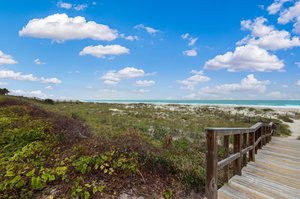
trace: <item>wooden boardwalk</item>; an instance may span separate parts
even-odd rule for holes
[[[241,175],[236,175],[232,178],[222,187],[218,191],[218,199],[224,199],[234,198],[237,199],[259,199],[263,198],[294,199],[300,199],[300,140],[297,140],[289,138],[283,138],[273,137],[271,142],[260,149],[255,157],[255,162],[249,162],[242,170]]]

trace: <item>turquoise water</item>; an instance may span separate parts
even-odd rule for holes
[[[285,107],[300,108],[300,100],[86,100],[86,102],[90,102],[109,103],[141,103],[162,104],[190,104],[209,105],[226,105],[247,106],[254,106],[275,107]]]

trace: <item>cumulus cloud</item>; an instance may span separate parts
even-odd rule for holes
[[[292,21],[293,20],[297,19],[300,15],[300,1],[298,1],[293,5],[295,6],[292,6],[280,13],[280,17],[278,18],[278,22],[282,24],[286,24]]]
[[[143,77],[145,74],[144,70],[135,68],[133,67],[126,67],[118,71],[110,71],[103,75],[100,79],[104,81],[105,84],[110,85],[116,85],[121,81],[126,79],[130,79],[139,77]]]
[[[42,99],[48,98],[48,95],[44,93],[40,90],[29,91],[19,90],[14,90],[10,92],[10,95],[20,96],[31,97],[43,98]]]
[[[152,28],[152,27],[145,26],[144,24],[139,24],[137,25],[133,28],[138,29],[144,30],[150,34],[155,34],[160,32],[160,30]]]
[[[249,30],[251,31],[251,35],[246,36],[245,38],[238,42],[237,43],[238,45],[242,45],[247,44],[256,45],[267,50],[272,50],[287,49],[295,47],[300,46],[300,41],[299,37],[294,36],[293,38],[290,33],[284,30],[278,31],[280,30],[276,30],[273,26],[268,26],[264,24],[267,22],[267,19],[262,17],[258,17],[253,21],[249,20],[245,20],[241,21],[241,25],[243,30]]]
[[[105,58],[105,57],[110,55],[114,56],[124,54],[129,54],[130,50],[128,48],[118,45],[110,45],[102,46],[104,45],[100,45],[96,46],[88,46],[83,49],[79,54],[82,55],[87,55],[87,54],[100,58]]]
[[[183,51],[183,55],[188,56],[197,56],[197,51],[194,49],[190,49],[192,50],[187,50]]]
[[[186,34],[182,34],[181,37],[182,39],[187,40],[189,41],[188,46],[191,46],[195,45],[198,39],[197,37],[193,37],[188,33],[184,33]]]
[[[13,57],[4,53],[0,50],[0,66],[6,64],[15,64],[18,62],[14,60]]]
[[[72,8],[72,4],[65,2],[60,1],[57,3],[57,7],[63,8],[66,9],[71,9]]]
[[[287,2],[292,1],[290,0],[275,0],[274,3],[273,3],[269,6],[268,6],[267,10],[269,13],[269,14],[273,15],[279,12],[283,6],[284,3]]]
[[[269,81],[267,80],[263,81],[257,80],[253,74],[249,74],[249,75],[240,81],[240,83],[235,83],[219,85],[211,87],[206,87],[201,89],[202,94],[203,93],[210,94],[216,94],[214,95],[223,94],[236,92],[255,93],[263,93],[266,91],[266,87],[269,83]]]
[[[188,78],[183,80],[179,80],[178,83],[182,85],[182,88],[189,90],[194,90],[195,88],[198,84],[210,81],[210,78],[204,75],[203,71],[199,71],[193,70],[191,72],[193,75],[189,77]]]
[[[77,4],[79,5],[75,5],[74,8],[75,10],[80,11],[86,9],[88,7],[87,4]]]
[[[297,86],[300,87],[300,81],[299,79],[296,83]]]
[[[124,34],[120,34],[120,37],[126,40],[132,41],[137,40],[139,40],[139,37],[134,35],[131,35],[127,36]]]
[[[228,52],[222,55],[219,55],[210,60],[206,61],[204,68],[207,69],[219,70],[220,69],[226,69],[231,72],[248,70],[251,71],[257,71],[261,72],[278,70],[279,71],[283,70],[284,65],[283,61],[278,59],[278,57],[267,52],[266,50],[253,45],[246,45],[244,46],[240,46],[236,48],[234,52]]]
[[[53,86],[52,86],[48,85],[50,86],[45,87],[46,90],[53,90]]]
[[[72,8],[77,11],[80,11],[85,9],[89,6],[86,4],[82,4],[72,5],[71,3],[59,1],[57,4],[57,7],[64,8],[64,9],[68,9],[68,10]]]
[[[47,63],[43,62],[38,58],[34,60],[34,63],[38,65],[43,65]]]
[[[26,74],[26,75],[19,72],[15,72],[11,70],[0,70],[0,79],[12,79],[16,80],[29,81],[45,83],[60,84],[61,82],[62,81],[56,78],[51,78],[37,77],[32,74]]]
[[[154,85],[155,83],[155,81],[151,80],[139,80],[135,82],[135,85],[145,87],[149,87]]]
[[[112,29],[107,25],[99,24],[93,21],[87,21],[83,16],[78,16],[73,18],[64,13],[65,14],[55,14],[45,17],[47,18],[42,18],[38,19],[38,18],[30,20],[27,25],[20,30],[19,33],[20,36],[28,36],[38,38],[42,38],[51,39],[57,42],[62,42],[68,40],[83,39],[87,39],[87,38],[95,40],[111,41],[117,38],[118,32]]]
[[[293,31],[296,33],[300,33],[300,1],[297,1],[295,4],[287,9],[280,13],[280,17],[278,18],[278,22],[281,24],[286,24],[290,22],[295,22],[293,26],[294,27]]]

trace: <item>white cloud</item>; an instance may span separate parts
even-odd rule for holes
[[[47,63],[43,62],[38,58],[34,60],[34,63],[38,65],[43,65]]]
[[[113,55],[129,54],[130,50],[128,48],[118,45],[110,45],[102,46],[104,45],[99,45],[97,46],[88,46],[83,49],[79,54],[82,55],[88,55],[86,54],[92,55],[99,58],[105,58],[105,57],[110,55],[115,56]]]
[[[300,81],[299,79],[296,83],[296,85],[300,87]]]
[[[219,55],[210,60],[206,61],[204,68],[207,69],[219,70],[220,69],[226,69],[231,72],[247,70],[252,71],[257,71],[261,72],[277,70],[279,71],[283,70],[284,65],[283,61],[278,59],[276,55],[269,54],[266,50],[253,45],[246,45],[244,46],[240,46],[236,48],[234,52],[228,52],[222,55]]]
[[[110,85],[116,85],[122,80],[135,78],[144,76],[145,74],[144,70],[135,68],[133,67],[126,67],[118,71],[110,71],[108,72],[100,78],[100,79],[104,81],[105,84]]]
[[[300,15],[300,1],[298,1],[293,5],[295,6],[292,6],[280,13],[280,17],[278,18],[278,22],[282,24],[286,24],[295,19],[299,17]]]
[[[240,81],[240,83],[236,83],[226,84],[210,87],[206,87],[201,90],[201,92],[209,94],[223,94],[235,92],[256,93],[264,93],[266,89],[266,87],[269,83],[269,81],[268,80],[264,81],[261,81],[257,80],[253,74],[249,74],[249,75]]]
[[[71,9],[72,8],[72,4],[65,2],[60,1],[57,3],[57,7],[63,8],[66,9]]]
[[[137,25],[133,28],[138,29],[142,29],[147,31],[145,32],[148,32],[150,34],[155,34],[160,32],[160,30],[155,29],[151,27],[148,27],[143,24],[139,24]]]
[[[77,4],[79,5],[75,5],[74,8],[75,10],[80,11],[86,9],[88,7],[87,4]]]
[[[80,16],[72,18],[67,16],[69,15],[65,14],[55,14],[48,16],[45,18],[38,19],[34,19],[30,20],[26,26],[21,29],[23,30],[19,31],[19,36],[28,36],[38,38],[42,38],[51,39],[57,42],[62,42],[67,40],[82,39],[88,39],[110,41],[116,39],[118,34],[116,30],[111,29],[108,25],[98,24],[92,20],[87,22],[85,18]]]
[[[4,86],[9,84],[6,82],[0,82],[0,86]]]
[[[139,37],[137,36],[132,35],[126,36],[124,34],[120,34],[120,37],[130,41],[139,40]]]
[[[133,93],[140,94],[142,94],[150,92],[150,90],[143,89],[139,89],[137,90],[133,90]]]
[[[192,50],[187,50],[183,51],[183,55],[188,56],[197,56],[197,51],[194,49],[190,49]]]
[[[290,22],[296,22],[293,25],[294,29],[292,30],[296,33],[300,33],[300,1],[297,1],[295,4],[287,9],[286,9],[280,13],[280,17],[278,19],[278,23],[282,24],[286,24]]]
[[[300,62],[295,62],[295,66],[296,64],[299,68],[300,66]]]
[[[48,85],[50,86],[45,87],[46,90],[53,90],[53,86],[52,86]]]
[[[203,71],[200,71],[192,70],[191,73],[194,74],[186,79],[178,81],[178,83],[182,84],[182,88],[189,90],[194,90],[195,88],[198,84],[210,81],[210,78],[204,75]]]
[[[275,0],[274,3],[271,4],[267,9],[269,13],[269,14],[273,15],[279,12],[283,6],[284,3],[287,2],[292,1],[290,0]]]
[[[31,97],[44,98],[42,99],[48,98],[48,96],[40,90],[28,91],[18,90],[14,90],[10,92],[10,95],[23,96],[27,97]]]
[[[135,82],[135,85],[145,87],[149,87],[154,85],[155,83],[155,81],[151,80],[139,80]]]
[[[187,40],[189,41],[188,46],[192,46],[195,45],[198,39],[196,36],[196,38],[192,37],[189,33],[184,33],[186,34],[182,34],[181,37],[182,39]]]
[[[47,83],[60,84],[61,82],[62,81],[56,78],[51,78],[37,77],[32,74],[27,74],[25,75],[19,72],[15,72],[10,70],[0,70],[0,79],[10,79],[26,81],[31,81],[36,82]]]
[[[294,23],[293,27],[294,26],[293,32],[294,31],[296,33],[300,33],[300,15],[297,19],[297,21],[298,22]]]
[[[18,62],[14,60],[12,56],[5,54],[0,50],[0,66],[6,64],[15,64]]]
[[[290,33],[284,30],[278,31],[280,30],[276,30],[273,26],[268,26],[264,24],[267,22],[267,19],[262,17],[258,17],[253,21],[249,20],[245,20],[241,21],[241,23],[242,29],[251,31],[251,35],[246,36],[245,38],[238,42],[236,43],[239,45],[249,44],[258,46],[261,48],[268,50],[272,50],[287,49],[295,47],[300,46],[300,41],[299,37],[294,36],[293,38]]]

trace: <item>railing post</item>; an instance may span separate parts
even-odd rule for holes
[[[270,134],[272,132],[270,131],[271,129],[268,125],[267,127],[267,134]],[[267,143],[271,142],[270,141],[270,136],[269,135],[265,138],[267,139]]]
[[[255,131],[250,133],[249,134],[249,145],[252,145],[253,147],[253,149],[249,151],[249,161],[253,161],[254,163],[255,159]]]
[[[243,148],[244,150],[247,146],[248,148],[247,137],[247,133],[244,133],[243,136]],[[246,152],[243,156],[243,160],[242,164],[244,167],[247,163],[247,154]]]
[[[255,143],[258,139],[259,130],[257,129],[254,134],[254,137]],[[258,146],[259,145],[256,145],[255,150],[255,154],[257,154]]]
[[[229,135],[225,135],[224,138],[224,144],[223,142],[224,148],[224,158],[227,158],[229,154]],[[229,178],[229,165],[225,165],[227,166],[224,166],[224,178],[225,182],[228,182]]]
[[[241,166],[242,158],[241,147],[242,137],[240,133],[239,134],[235,134],[234,137],[234,153],[240,153],[240,157],[235,160],[233,164],[234,168],[234,174],[237,175],[241,175]]]
[[[218,175],[217,170],[218,172],[217,164],[218,160],[217,159],[217,135],[215,131],[207,130],[206,133],[206,197],[209,199],[217,199],[217,181]]]
[[[263,129],[262,131],[263,127],[263,126],[259,128],[258,133],[258,140],[260,137],[260,140],[258,144],[258,149],[262,149],[262,144],[263,138],[262,140],[262,135]]]

